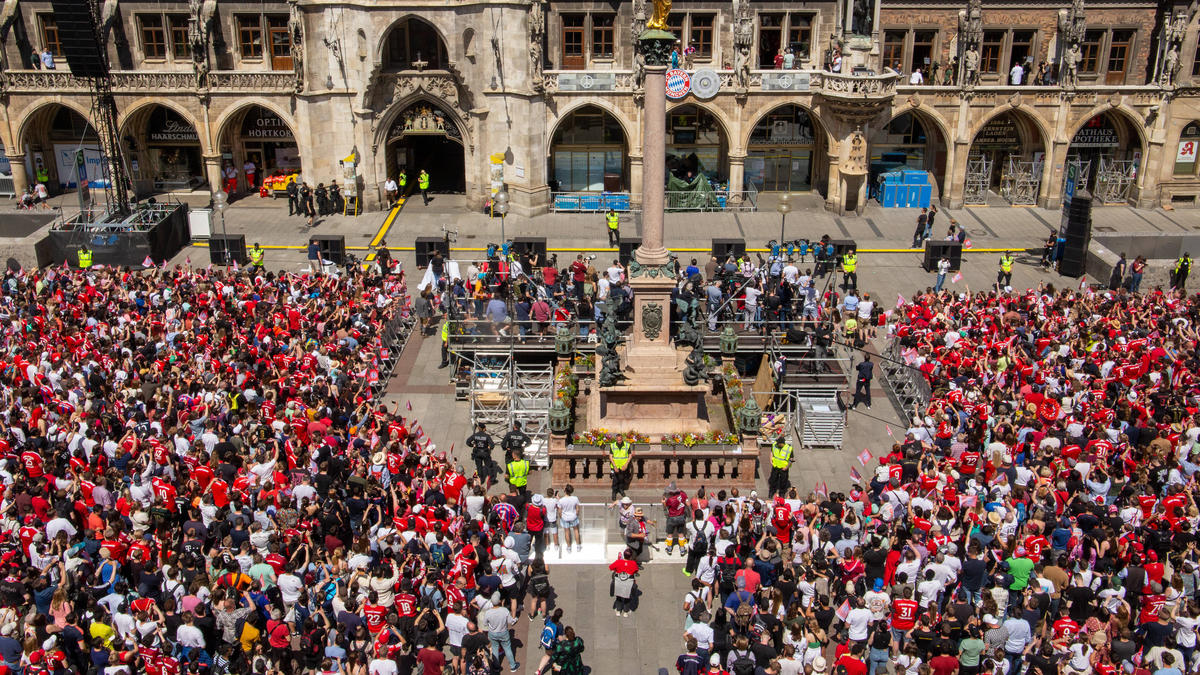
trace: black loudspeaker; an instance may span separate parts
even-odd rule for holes
[[[97,38],[97,32],[90,9],[90,3],[79,0],[52,0],[53,17],[56,25],[62,51],[70,71],[73,75],[81,77],[99,77],[104,75],[104,60]]]
[[[619,242],[618,259],[622,265],[628,265],[633,258],[635,250],[640,247],[642,240],[636,237],[622,237]]]
[[[839,239],[837,240],[830,240],[829,243],[833,245],[835,250],[835,259],[840,262],[841,259],[846,253],[857,250],[857,245],[854,240],[846,239]]]
[[[942,257],[948,258],[951,271],[959,271],[961,267],[962,244],[954,241],[926,240],[925,247],[923,266],[928,272],[936,272],[938,264]]]
[[[346,253],[344,235],[314,235],[309,239],[316,241],[319,247],[320,253],[322,259],[331,261],[338,265],[344,265],[346,261]]]
[[[422,268],[427,267],[435,252],[441,251],[443,259],[449,259],[449,250],[446,241],[444,237],[433,237],[418,237],[415,241],[415,247],[416,263],[418,268]]]
[[[536,255],[537,262],[536,266],[543,266],[548,259],[548,249],[545,237],[517,237],[512,240],[513,245],[511,251],[519,257],[524,256],[532,256]]]
[[[732,257],[735,261],[745,255],[746,247],[744,239],[722,239],[714,238],[712,241],[712,254],[720,263],[724,263],[727,257]]]
[[[1086,273],[1087,252],[1090,244],[1092,221],[1091,217],[1092,197],[1089,192],[1080,190],[1075,193],[1067,210],[1065,240],[1059,266],[1059,273],[1064,276],[1078,278]]]
[[[229,265],[235,262],[240,265],[245,265],[248,260],[245,239],[245,235],[220,235],[212,234],[209,239],[210,262],[214,265]]]

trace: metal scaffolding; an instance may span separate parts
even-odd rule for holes
[[[980,205],[986,204],[991,181],[992,169],[992,161],[989,157],[978,155],[968,159],[964,190],[964,203]]]
[[[541,468],[548,466],[549,425],[549,413],[553,392],[553,364],[521,363],[515,359],[512,350],[498,351],[476,351],[471,356],[457,355],[469,371],[467,398],[473,423],[483,423],[493,435],[502,436],[518,421],[531,440],[525,456],[535,466]]]
[[[1097,176],[1095,193],[1100,203],[1123,203],[1128,200],[1129,194],[1136,178],[1136,165],[1130,160],[1117,160],[1101,156]]]
[[[1063,172],[1063,182],[1064,194],[1067,179],[1069,172],[1067,169],[1072,166],[1077,167],[1076,176],[1076,190],[1090,189],[1090,182],[1092,166],[1091,159],[1082,159],[1079,155],[1068,156],[1065,168]]]
[[[1041,164],[1033,161],[1021,161],[1015,156],[1010,156],[1001,183],[1001,196],[1012,205],[1036,205],[1040,191],[1041,171]]]

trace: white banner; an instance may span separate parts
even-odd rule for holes
[[[79,146],[72,144],[54,144],[54,154],[60,188],[75,188],[78,174],[75,162],[77,150],[83,150],[85,158],[87,179],[90,187],[99,188],[104,188],[104,176],[102,166],[102,157],[98,146],[90,145]]]

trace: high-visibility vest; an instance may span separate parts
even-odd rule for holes
[[[1177,260],[1174,270],[1177,274],[1181,269],[1190,269],[1190,259],[1186,259],[1182,257]]]
[[[450,327],[448,321],[442,323],[441,330],[441,339],[443,343],[448,343],[449,336],[450,332]]]
[[[527,478],[529,471],[529,460],[519,459],[508,463],[507,467],[508,477],[508,481],[512,486],[519,487],[524,487],[527,483]]]
[[[78,252],[78,264],[81,269],[90,268],[93,264],[93,253],[87,249],[80,249]]]
[[[38,167],[35,173],[37,178],[38,182],[43,183],[48,182],[49,178],[48,170],[44,167]]]
[[[773,444],[771,447],[771,463],[773,468],[785,469],[789,466],[793,451],[792,445],[786,443],[783,445]]]
[[[847,273],[854,273],[856,269],[857,258],[855,254],[851,253],[846,253],[843,258],[843,270]]]
[[[613,469],[617,471],[623,471],[629,463],[631,458],[631,450],[629,442],[623,442],[619,443],[614,441],[610,446],[611,455],[610,462]]]
[[[619,226],[619,216],[615,213],[609,213],[606,217],[608,228],[612,230],[617,230]]]
[[[1012,270],[1013,260],[1010,256],[1004,255],[1000,260],[1000,266],[1001,270],[1005,273],[1010,273]]]
[[[253,265],[261,267],[263,264],[263,259],[265,251],[260,248],[254,248],[249,251],[249,256]]]
[[[230,410],[238,410],[240,406],[241,399],[243,398],[240,392],[235,392],[227,395],[228,400],[229,404]]]
[[[406,174],[404,172],[400,172],[398,179],[398,185],[402,188],[406,186],[407,180]]]
[[[418,178],[419,184],[419,188],[422,190],[426,190],[429,188],[430,178],[427,173],[421,173]]]

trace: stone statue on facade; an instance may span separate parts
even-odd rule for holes
[[[736,80],[739,88],[743,89],[748,88],[751,68],[750,57],[754,32],[754,20],[753,13],[748,0],[735,0],[734,9],[734,67]]]
[[[303,18],[298,4],[299,0],[288,0],[290,8],[288,27],[292,50],[293,68],[295,76],[295,94],[303,93],[305,79],[304,74],[304,41]]]
[[[963,57],[963,86],[975,86],[979,80],[979,69],[980,55],[978,49],[973,45],[968,48]]]
[[[1080,47],[1078,43],[1072,43],[1070,47],[1063,55],[1063,71],[1061,80],[1063,88],[1074,88],[1078,82],[1078,66],[1082,58]]]
[[[1069,13],[1069,24],[1066,31],[1066,37],[1069,43],[1074,44],[1084,41],[1086,30],[1086,14],[1084,6],[1084,0],[1073,0],[1071,9]]]
[[[1170,87],[1174,85],[1174,80],[1179,68],[1179,53],[1177,45],[1171,44],[1164,58],[1164,65],[1160,81],[1163,87]]]
[[[543,0],[532,0],[528,17],[528,45],[530,50],[531,82],[533,89],[538,92],[544,91],[544,54],[543,49],[545,30],[545,14]]]
[[[851,31],[853,35],[870,36],[873,28],[874,10],[874,4],[873,0],[852,0]]]
[[[645,57],[639,37],[647,28],[646,0],[634,0],[631,27],[631,42],[633,46],[633,79],[632,84],[635,95],[640,96],[644,89],[645,69]]]
[[[188,35],[195,85],[198,90],[205,88],[207,76],[211,68],[210,64],[208,47],[211,22],[216,10],[215,0],[189,0]]]

